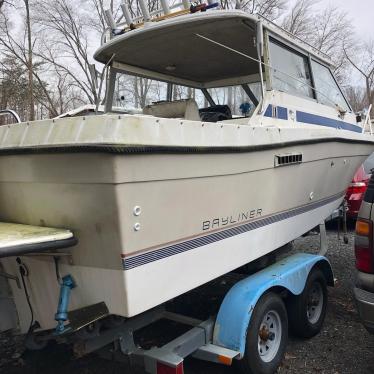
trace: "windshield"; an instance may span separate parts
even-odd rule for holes
[[[260,82],[251,83],[246,85],[240,85],[207,89],[204,94],[204,90],[173,84],[171,87],[171,94],[168,99],[168,83],[124,74],[117,74],[117,78],[113,98],[113,107],[127,109],[133,108],[142,110],[147,106],[164,101],[175,101],[193,99],[200,110],[215,105],[224,105],[229,107],[232,115],[239,116],[246,116],[255,109],[261,97],[261,86]]]

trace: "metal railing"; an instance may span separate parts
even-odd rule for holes
[[[370,104],[370,105],[367,112],[362,128],[363,129],[362,132],[365,133],[367,132],[371,134],[369,135],[373,135],[372,120],[370,115],[372,108],[372,104]]]
[[[0,110],[0,116],[11,115],[16,121],[16,123],[20,123],[21,121],[20,117],[19,116],[15,111],[8,109],[2,109],[4,110]]]
[[[128,5],[125,1],[121,3],[122,16],[116,22],[110,9],[104,10],[106,22],[108,26],[103,33],[101,40],[101,44],[104,44],[109,38],[109,40],[118,33],[122,33],[126,29],[133,29],[142,26],[148,22],[157,21],[189,13],[191,9],[191,6],[197,9],[204,8],[208,9],[211,7],[216,7],[218,3],[213,0],[207,0],[207,4],[191,5],[190,0],[183,0],[170,5],[168,4],[168,0],[160,0],[161,8],[150,11],[148,9],[147,2],[144,0],[138,0],[139,4],[139,10],[141,15],[134,17],[132,16],[131,11]],[[178,9],[180,9],[174,12],[171,11]]]

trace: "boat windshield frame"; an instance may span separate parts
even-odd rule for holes
[[[241,11],[215,11],[213,16],[203,15],[189,19],[188,16],[183,16],[182,24],[186,22],[191,24],[204,18],[216,20],[218,12],[224,12],[221,16],[231,21],[229,17],[238,16],[242,22],[249,20],[253,22],[252,26],[245,24],[252,34],[248,34],[249,44],[252,36],[252,50],[253,55],[249,55],[216,40],[196,33],[195,35],[205,39],[208,47],[220,49],[225,53],[231,53],[236,63],[251,59],[251,65],[248,65],[248,74],[235,76],[230,72],[226,78],[201,81],[186,79],[182,73],[179,77],[176,72],[168,74],[167,67],[162,73],[160,68],[152,70],[119,61],[114,52],[108,67],[105,108],[105,112],[111,112],[112,108],[117,73],[121,73],[168,83],[202,90],[204,95],[207,89],[243,85],[260,82],[262,89],[262,97],[259,101],[262,109],[262,104],[265,91],[276,90],[273,83],[273,74],[274,68],[271,60],[270,45],[272,41],[279,43],[288,50],[300,55],[305,59],[310,77],[310,82],[300,84],[308,86],[311,93],[310,97],[303,97],[323,104],[323,100],[319,100],[321,93],[316,89],[312,66],[313,60],[328,69],[333,78],[338,90],[346,104],[344,109],[337,104],[332,105],[332,99],[329,106],[335,106],[340,111],[348,111],[352,112],[352,108],[333,74],[331,61],[327,59],[325,55],[299,42],[289,34],[261,16],[249,15]],[[159,23],[167,22],[167,25],[152,25],[143,29],[131,31],[121,39],[112,39],[116,42],[109,42],[109,49],[104,45],[96,52],[95,58],[103,63],[103,59],[108,57],[108,51],[115,51],[114,46],[118,47],[125,44],[127,40],[131,40],[132,36],[136,38],[154,30],[166,30],[170,23],[174,28],[179,20],[175,19],[169,22],[163,21]],[[228,72],[231,68],[235,70],[235,63],[228,67]],[[124,59],[127,54],[118,55]],[[289,75],[289,78],[297,79]],[[296,96],[298,93],[290,93]],[[239,70],[242,74],[243,69]]]
[[[147,78],[172,85],[176,84],[182,86],[201,90],[208,101],[211,99],[207,96],[208,89],[235,86],[241,86],[248,97],[256,107],[263,102],[265,87],[265,68],[263,64],[263,43],[264,39],[262,22],[256,17],[251,16],[250,18],[253,24],[250,28],[247,24],[243,25],[252,33],[252,38],[248,32],[248,46],[253,42],[251,49],[254,56],[249,56],[243,53],[239,52],[242,56],[238,56],[235,49],[221,45],[213,40],[197,34],[195,34],[197,38],[208,39],[203,41],[208,47],[217,51],[223,50],[226,54],[232,55],[240,61],[250,60],[251,66],[251,70],[247,75],[231,76],[220,79],[201,81],[195,81],[179,77],[175,75],[167,74],[149,70],[143,68],[118,61],[114,54],[108,67],[107,82],[105,104],[105,112],[111,112],[112,108],[117,74],[125,74],[143,78]],[[261,87],[262,96],[259,101],[253,93],[248,85],[252,83],[260,83]],[[231,16],[231,12],[224,12],[227,14]],[[233,66],[228,66],[228,72]],[[95,54],[96,59],[100,51]]]
[[[120,112],[120,107],[113,106],[114,94],[116,90],[117,79],[119,74],[123,74],[128,75],[129,72],[111,68],[113,69],[109,71],[109,78],[107,82],[107,91],[110,95],[106,96],[104,104],[97,107],[96,112],[100,111],[106,113]],[[241,83],[237,85],[227,86],[211,87],[220,89],[230,87],[239,87],[252,104],[252,108],[257,108],[262,101],[261,94],[257,92],[251,86],[251,84],[261,84],[260,80],[251,82]],[[187,88],[191,87],[164,80],[152,79],[153,81],[167,84],[165,91],[165,101],[173,102],[173,87],[175,85]],[[207,103],[211,106],[219,105],[212,96],[208,88],[202,87],[192,87],[197,90],[200,90]],[[131,111],[141,110],[145,108],[135,108]],[[136,76],[141,78],[143,77],[138,75]],[[160,102],[164,101],[162,98]]]
[[[312,92],[312,96],[310,97],[299,95],[296,93],[291,93],[295,96],[299,96],[325,105],[339,107],[340,110],[345,110],[336,103],[335,103],[325,95],[316,87],[315,70],[312,63],[316,63],[322,66],[327,70],[335,84],[333,88],[337,88],[344,101],[347,111],[354,112],[351,105],[335,76],[333,69],[333,65],[329,64],[318,56],[296,45],[288,43],[281,35],[277,34],[270,30],[265,31],[264,41],[266,46],[265,50],[266,56],[265,55],[266,73],[266,83],[267,90],[277,90],[274,86],[274,76],[273,72],[275,69],[272,63],[270,43],[274,43],[289,51],[305,58],[306,60],[308,72],[310,75],[310,82],[309,87]],[[326,100],[331,102],[329,104],[325,104]],[[326,97],[322,100],[321,95]]]

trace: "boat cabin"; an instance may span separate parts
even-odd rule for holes
[[[136,24],[122,24],[118,36],[118,28],[112,31],[109,40],[105,40],[95,55],[95,59],[109,66],[105,111],[111,113],[113,105],[119,106],[125,95],[121,93],[126,89],[120,78],[133,75],[149,86],[137,89],[149,89],[151,82],[157,82],[158,100],[131,103],[133,107],[142,104],[144,114],[167,118],[180,118],[216,122],[227,120],[245,122],[254,114],[281,119],[288,119],[301,108],[309,107],[313,115],[322,114],[331,118],[341,119],[352,111],[332,72],[333,65],[327,56],[288,33],[263,17],[236,10],[212,10],[158,19]]]

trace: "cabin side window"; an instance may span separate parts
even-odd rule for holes
[[[330,106],[338,105],[345,110],[350,111],[349,107],[342,93],[331,72],[328,68],[313,60],[312,65],[313,74],[318,101],[323,104]]]
[[[287,48],[272,40],[270,40],[270,57],[272,69],[272,83],[273,89],[281,91],[295,95],[313,98],[313,94],[311,76],[307,57]]]

